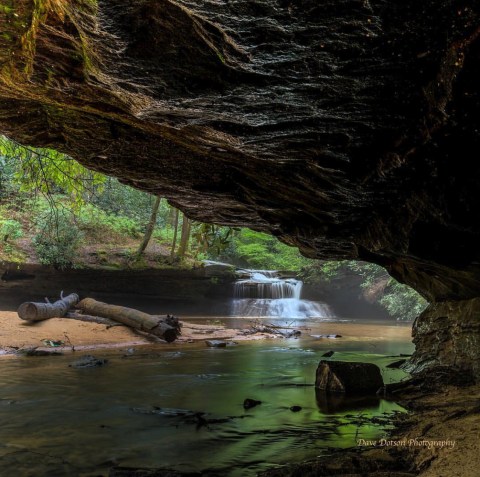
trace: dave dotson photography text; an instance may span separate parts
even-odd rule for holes
[[[442,448],[447,447],[454,448],[456,444],[456,440],[431,440],[416,438],[410,438],[412,439],[391,440],[385,439],[373,440],[359,439],[357,442],[357,446],[389,447],[419,447],[438,448]]]

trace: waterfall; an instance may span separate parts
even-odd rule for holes
[[[333,316],[327,304],[301,299],[303,282],[292,278],[282,279],[276,271],[258,270],[242,270],[241,274],[247,277],[237,280],[234,287],[234,298],[232,306],[232,316],[257,317],[297,318],[328,318]]]

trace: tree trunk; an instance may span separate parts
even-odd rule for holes
[[[111,319],[135,329],[148,333],[161,338],[168,342],[174,341],[180,333],[179,326],[175,327],[166,322],[170,317],[164,319],[133,309],[125,307],[103,303],[90,298],[86,298],[78,303],[77,307],[87,314]]]
[[[20,305],[17,312],[19,317],[24,320],[31,321],[40,321],[55,317],[63,317],[73,305],[78,304],[79,296],[76,294],[71,294],[66,297],[59,300],[53,303],[42,303],[26,302]]]
[[[146,229],[144,237],[142,242],[137,252],[137,259],[141,256],[147,247],[153,233],[156,224],[158,211],[161,201],[161,197],[157,196],[154,204],[152,210],[150,219]]]
[[[177,239],[177,233],[179,217],[179,210],[177,209],[175,209],[174,228],[174,235],[172,243],[171,254],[170,253],[171,258],[173,258],[175,254],[175,250]]]
[[[113,320],[106,318],[101,317],[82,314],[74,312],[69,312],[62,318],[72,319],[87,322],[101,324],[106,325],[108,328],[116,326],[124,326],[123,324]]]
[[[190,236],[190,232],[191,226],[190,221],[184,214],[183,219],[181,235],[180,244],[178,253],[179,257],[183,258],[184,257],[188,247],[188,244]]]

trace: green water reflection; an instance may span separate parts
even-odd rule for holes
[[[180,470],[211,470],[212,475],[249,476],[271,465],[315,457],[331,447],[343,448],[354,446],[358,438],[375,439],[385,433],[385,423],[381,418],[402,410],[397,404],[379,399],[329,399],[312,386],[316,367],[326,346],[335,347],[334,359],[374,362],[380,366],[386,382],[402,378],[402,371],[385,369],[385,365],[395,360],[383,355],[411,352],[411,344],[403,338],[393,339],[391,335],[388,340],[376,340],[373,354],[370,339],[324,344],[310,338],[249,343],[223,349],[210,349],[201,344],[184,347],[173,345],[142,348],[124,358],[124,351],[96,352],[97,356],[107,356],[111,362],[104,368],[77,370],[67,366],[76,356],[3,359],[0,374],[0,476],[44,476],[106,475],[113,465],[174,468]],[[204,412],[209,419],[236,417],[228,421],[199,427],[191,418],[153,413],[156,408]],[[241,404],[246,397],[262,400],[261,405],[246,411]],[[299,413],[289,410],[292,405],[303,407]]]

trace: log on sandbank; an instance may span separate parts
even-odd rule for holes
[[[65,316],[69,309],[79,301],[79,296],[74,293],[64,297],[61,293],[61,299],[53,303],[48,302],[44,303],[26,302],[21,304],[17,311],[19,317],[24,320],[31,321],[40,321],[55,317],[59,318]]]
[[[75,312],[67,312],[63,318],[72,319],[86,322],[106,325],[107,329],[116,326],[124,326],[123,324],[115,321],[111,319],[95,316],[88,315]]]
[[[168,342],[174,341],[180,333],[180,325],[177,319],[168,315],[164,317],[155,316],[130,308],[116,305],[112,305],[97,301],[91,298],[85,298],[78,303],[77,308],[87,314],[110,319],[126,325],[130,327],[156,336]]]
[[[255,323],[251,325],[249,330],[245,330],[244,333],[245,334],[266,333],[287,338],[298,338],[301,334],[300,330],[288,327],[284,327],[267,324],[268,325],[259,324]]]

